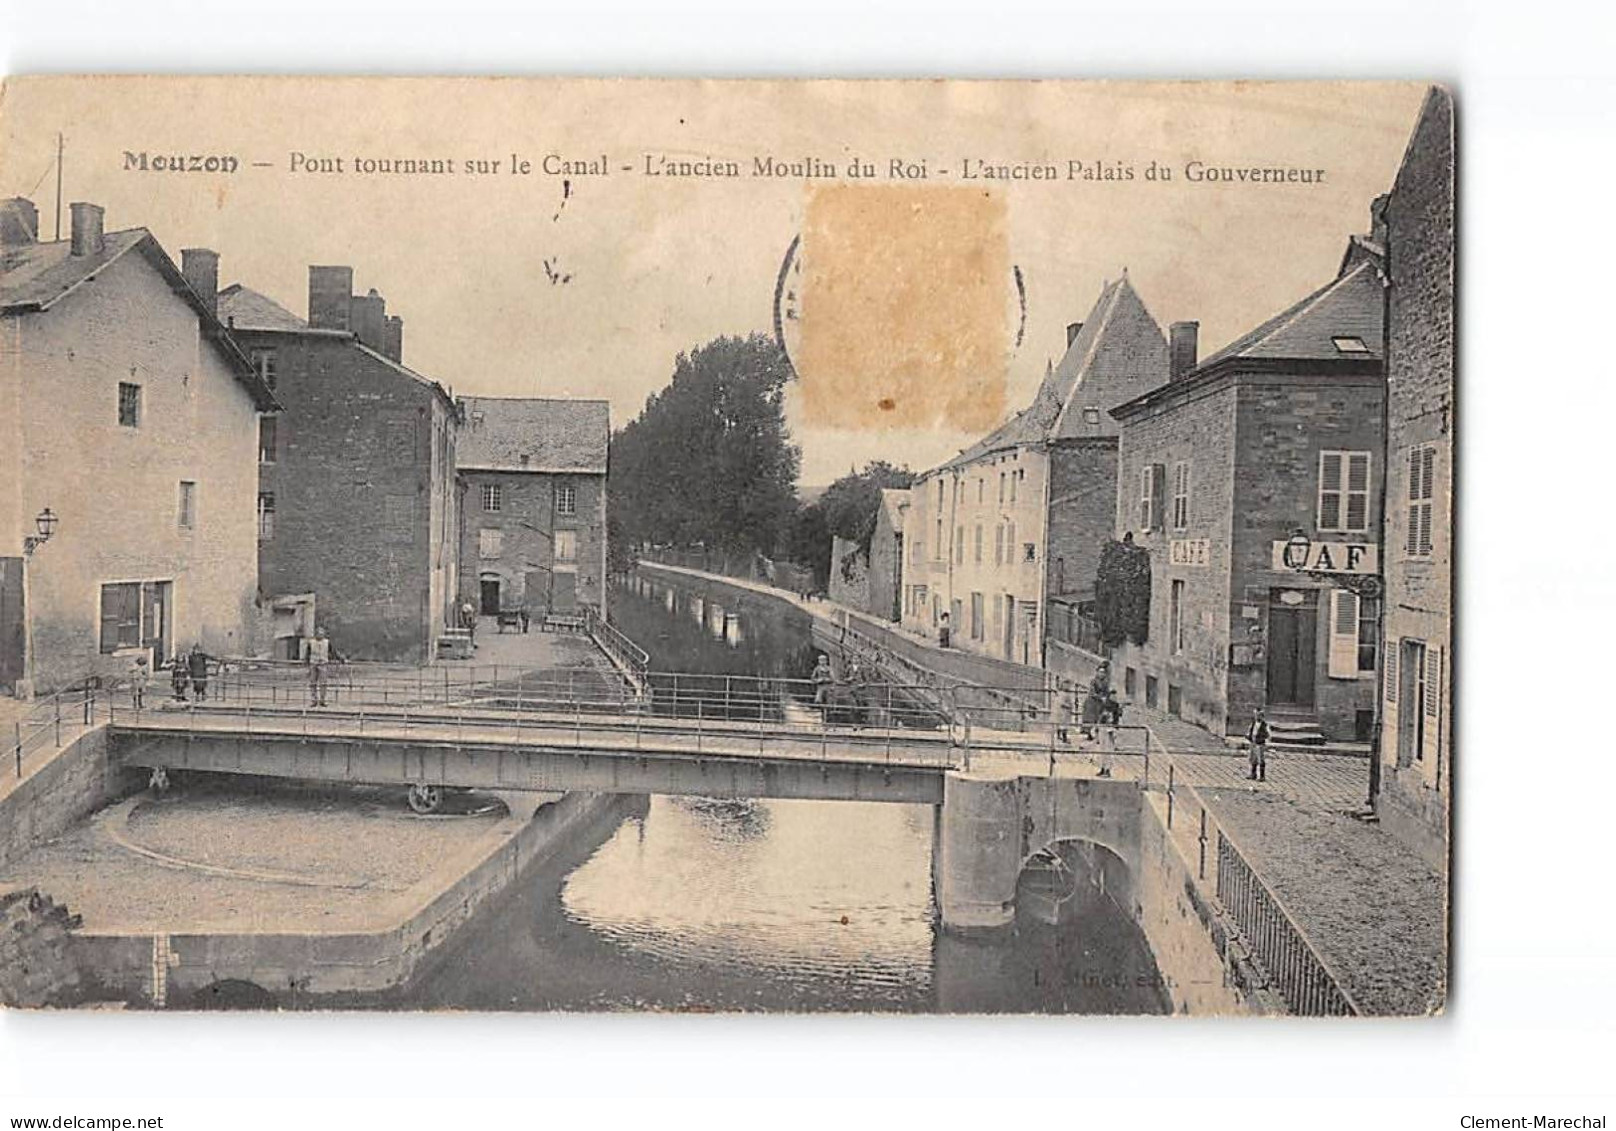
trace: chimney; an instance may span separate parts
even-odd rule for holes
[[[1074,322],[1068,324],[1066,328],[1066,343],[1069,348],[1081,332],[1083,326],[1083,322]]]
[[[104,210],[100,206],[82,202],[70,203],[71,241],[71,254],[77,257],[99,255],[104,251]]]
[[[214,250],[203,248],[189,248],[181,250],[182,262],[182,272],[187,282],[213,316],[218,317],[218,271],[219,255]]]
[[[384,337],[386,348],[381,352],[395,363],[402,364],[402,349],[403,323],[401,317],[394,315],[386,317],[386,328]]]
[[[352,300],[352,268],[345,266],[309,266],[309,303],[308,322],[311,328],[350,331],[350,308]]]
[[[0,204],[0,245],[8,248],[26,246],[37,241],[38,227],[38,211],[32,201],[21,197],[13,197]]]
[[[1177,381],[1187,374],[1196,366],[1198,349],[1198,321],[1181,321],[1172,323],[1169,328],[1169,381]]]
[[[363,345],[385,355],[386,318],[385,301],[373,287],[366,296],[352,296],[350,310],[350,327]]]

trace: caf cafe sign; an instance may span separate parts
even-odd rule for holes
[[[1303,537],[1294,537],[1289,540],[1275,540],[1272,544],[1272,568],[1277,571],[1375,575],[1379,573],[1378,544],[1366,542],[1349,542],[1311,541]]]

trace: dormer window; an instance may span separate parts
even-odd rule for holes
[[[1339,353],[1347,355],[1366,355],[1370,352],[1368,347],[1361,337],[1353,336],[1338,336],[1333,338],[1333,342]]]

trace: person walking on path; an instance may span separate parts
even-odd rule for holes
[[[939,647],[945,649],[950,647],[951,630],[949,612],[945,610],[940,615],[938,634]]]
[[[1087,696],[1083,702],[1081,719],[1082,723],[1081,733],[1084,738],[1094,737],[1094,726],[1100,722],[1102,709],[1111,696],[1110,667],[1108,662],[1102,660],[1089,684]]]
[[[327,682],[325,678],[325,667],[331,660],[331,647],[324,628],[319,627],[314,638],[306,642],[306,660],[309,670],[310,705],[318,707],[327,706]]]
[[[191,684],[194,689],[197,703],[206,701],[209,678],[209,664],[214,660],[196,643],[193,647],[186,660],[187,667]]]
[[[138,711],[144,708],[145,692],[149,684],[150,674],[147,657],[142,653],[135,660],[131,670],[129,682],[132,705]]]
[[[474,644],[477,619],[476,609],[468,599],[461,605],[460,612],[463,626],[467,632],[469,640]]]
[[[1270,732],[1263,708],[1259,706],[1247,734],[1251,780],[1266,781],[1266,749],[1270,739]]]

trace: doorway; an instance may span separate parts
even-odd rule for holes
[[[1316,642],[1318,607],[1316,590],[1278,589],[1271,591],[1269,610],[1267,676],[1267,703],[1272,706],[1314,707],[1315,701]]]
[[[498,616],[501,606],[501,583],[498,577],[485,577],[480,579],[480,611],[482,616]]]
[[[568,615],[576,612],[576,574],[569,571],[558,571],[554,574],[551,610],[557,614]]]

